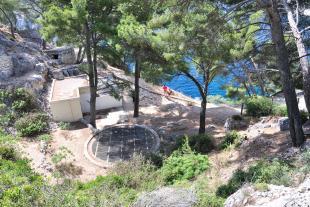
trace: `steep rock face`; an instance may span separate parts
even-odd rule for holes
[[[297,188],[272,185],[268,185],[268,189],[266,191],[262,191],[256,190],[253,186],[249,185],[244,186],[235,193],[228,198],[225,203],[225,207],[257,207],[261,206],[268,207],[305,207],[310,206],[310,179],[309,177],[301,184]]]
[[[17,36],[16,40],[12,40],[4,27],[0,27],[0,88],[6,88],[23,87],[31,89],[34,92],[38,92],[42,90],[47,77],[49,67],[48,62],[49,58],[42,52],[39,45],[33,42],[24,41],[20,36]]]

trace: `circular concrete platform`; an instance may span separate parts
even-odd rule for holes
[[[137,125],[122,124],[120,125],[116,125],[109,127],[107,127],[102,130],[89,139],[86,146],[86,157],[90,159],[94,163],[98,165],[106,167],[108,165],[114,162],[128,160],[136,153],[138,154],[142,153],[143,154],[151,152],[155,152],[159,146],[159,137],[155,131],[145,126]]]

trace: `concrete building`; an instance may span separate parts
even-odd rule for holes
[[[51,59],[56,60],[57,60],[58,64],[74,64],[76,60],[75,52],[73,47],[67,46],[62,46],[64,47],[59,47],[48,50],[45,50],[45,52]]]
[[[78,76],[66,78],[62,80],[53,80],[52,86],[52,90],[50,98],[50,106],[54,121],[74,122],[78,121],[83,117],[83,113],[90,113],[90,90],[88,84],[87,76],[83,75],[84,76]],[[96,105],[96,110],[101,110],[113,108],[122,107],[122,101],[116,99],[109,94],[109,90],[105,92],[101,93],[97,96]]]

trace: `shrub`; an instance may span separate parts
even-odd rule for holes
[[[262,192],[268,191],[268,184],[264,183],[255,183],[254,186],[255,189]]]
[[[307,122],[309,116],[308,112],[304,111],[305,110],[300,110],[300,114],[302,123],[303,124]]]
[[[226,88],[226,96],[231,99],[236,99],[238,100],[243,99],[246,93],[246,90],[245,89],[241,89],[237,87],[238,88],[231,86],[230,86]]]
[[[16,128],[18,132],[19,132],[21,136],[30,136],[39,134],[45,131],[48,127],[48,117],[46,114],[38,113],[31,113],[27,115],[26,115],[18,120],[17,120],[16,124]]]
[[[43,183],[42,178],[33,172],[29,165],[27,160],[24,160],[16,158],[16,160],[12,160],[0,159],[0,198],[1,196],[0,202],[0,206],[35,206],[39,199],[38,199],[41,192],[40,189]]]
[[[235,130],[231,131],[227,133],[226,134],[224,138],[224,139],[220,145],[220,149],[225,149],[232,145],[234,145],[238,146],[242,143],[242,139],[241,135],[236,131]]]
[[[17,159],[17,155],[14,149],[14,148],[8,146],[0,145],[0,159],[15,161]]]
[[[157,153],[148,153],[146,154],[145,155],[145,159],[149,161],[150,161],[150,163],[159,168],[162,167],[163,163],[163,158],[164,160],[163,156]]]
[[[134,188],[134,189],[146,191],[152,190],[161,185],[162,183],[162,178],[160,173],[157,169],[150,161],[145,159],[146,158],[141,155],[134,155],[134,157],[130,160],[125,162],[121,162],[117,163],[111,171],[111,174],[120,176],[124,178],[124,182],[126,183],[126,187]]]
[[[305,173],[309,173],[310,171],[310,149],[308,149],[302,153],[301,156],[301,160],[302,166],[301,171]]]
[[[17,112],[28,112],[35,108],[36,106],[35,100],[33,95],[23,88],[16,88],[18,89],[13,89],[9,91],[7,90],[3,91],[0,91],[0,101],[8,107]]]
[[[243,118],[241,115],[232,115],[232,117],[231,118],[236,121],[240,121],[244,119]]]
[[[218,196],[223,197],[221,198],[226,198],[238,190],[246,180],[247,178],[247,173],[241,170],[237,170],[233,175],[231,179],[230,179],[226,185],[222,185],[217,189],[216,194]]]
[[[196,152],[205,154],[213,150],[215,147],[214,141],[212,136],[208,134],[200,134],[192,136],[189,137],[185,136],[177,138],[176,144],[177,148],[179,148],[183,146],[187,139],[190,147],[190,148]]]
[[[225,199],[224,199],[213,194],[205,193],[199,193],[198,191],[198,203],[194,206],[197,207],[223,207],[224,205]]]
[[[41,141],[50,142],[52,140],[52,136],[49,134],[44,134],[40,135],[36,138]]]
[[[69,130],[70,128],[70,123],[66,122],[59,122],[59,124],[58,124],[61,130]]]
[[[246,110],[247,115],[254,116],[254,117],[267,116],[271,114],[272,112],[272,102],[269,98],[261,96],[255,96],[247,98],[245,102]]]
[[[191,179],[208,169],[209,165],[209,161],[207,156],[206,155],[196,154],[192,151],[188,144],[188,140],[186,139],[181,149],[179,149],[172,153],[172,155],[165,160],[162,168],[161,169],[162,174],[165,182],[169,184],[172,184],[180,181],[187,180]]]
[[[218,196],[225,198],[237,191],[245,182],[260,183],[269,183],[277,185],[283,185],[288,186],[291,182],[291,177],[292,169],[287,163],[275,159],[271,162],[265,161],[260,161],[256,164],[250,167],[246,172],[241,170],[237,170],[233,175],[226,185],[223,185],[218,188],[216,194]]]
[[[287,108],[286,105],[274,105],[273,108],[272,114],[278,116],[288,116]]]

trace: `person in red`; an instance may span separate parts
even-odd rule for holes
[[[172,90],[168,87],[169,86],[163,85],[163,87],[162,87],[164,91],[164,94],[167,95],[171,95],[172,94]]]

